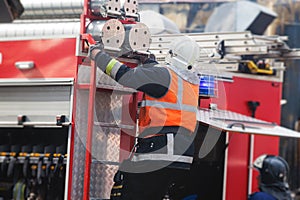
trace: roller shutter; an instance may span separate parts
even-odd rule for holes
[[[0,83],[0,127],[23,126],[45,126],[56,127],[70,124],[73,90],[73,80],[69,79],[54,79],[32,80],[25,81],[15,80],[4,80],[2,79]]]

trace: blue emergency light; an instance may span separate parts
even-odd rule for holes
[[[215,95],[215,88],[216,86],[215,81],[215,77],[211,75],[200,75],[199,93],[200,96],[210,97],[214,97]]]

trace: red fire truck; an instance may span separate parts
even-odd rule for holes
[[[1,165],[0,184],[0,198],[9,199],[24,195],[44,199],[109,199],[114,175],[120,162],[129,156],[136,134],[136,116],[139,93],[133,89],[123,87],[93,67],[91,62],[87,57],[88,44],[102,37],[108,51],[115,55],[120,55],[125,47],[138,54],[118,58],[134,68],[139,63],[135,56],[151,52],[163,63],[168,43],[180,35],[149,35],[146,26],[139,22],[137,1],[95,1],[85,0],[84,2],[72,0],[71,9],[65,9],[71,5],[46,1],[28,1],[32,10],[25,10],[23,19],[0,25],[0,160]],[[246,31],[236,33],[205,33],[186,34],[197,41],[203,49],[200,58],[203,73],[200,77],[213,85],[208,87],[200,84],[198,119],[199,125],[197,132],[196,142],[199,154],[192,168],[193,177],[188,177],[195,193],[202,199],[222,199],[226,200],[247,199],[248,194],[257,190],[256,174],[251,167],[253,160],[262,153],[278,154],[280,137],[300,137],[298,133],[279,126],[280,122],[281,98],[284,66],[282,62],[274,61],[280,56],[299,56],[284,44],[285,37],[258,37]],[[270,58],[269,63],[277,73],[255,73],[256,64],[250,66],[250,60],[244,57]],[[41,16],[64,16],[69,13],[76,15],[79,11],[80,19],[30,19],[30,15]],[[239,66],[252,67],[253,71],[249,74],[239,72]],[[221,43],[222,50],[217,50]],[[222,52],[226,54],[221,59]]]

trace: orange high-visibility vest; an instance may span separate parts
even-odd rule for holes
[[[193,84],[181,78],[172,70],[168,69],[171,75],[171,81],[168,92],[161,98],[153,98],[148,95],[144,94],[143,101],[141,102],[141,106],[139,116],[139,132],[142,133],[145,129],[154,127],[177,126],[187,128],[192,134],[195,130],[196,124],[197,123],[196,116],[198,102],[199,88],[199,84]]]

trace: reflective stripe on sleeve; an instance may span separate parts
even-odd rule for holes
[[[107,66],[106,67],[105,73],[115,79],[115,77],[120,67],[121,67],[121,63],[120,63],[115,59],[111,59]]]

